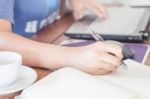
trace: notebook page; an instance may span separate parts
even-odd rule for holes
[[[136,92],[144,94],[149,96],[149,99],[150,99],[150,93],[149,95],[150,89],[150,67],[146,66],[134,61],[129,59],[130,60],[126,60],[125,63],[127,64],[128,68],[128,70],[125,70],[120,67],[119,69],[114,72],[111,73],[111,74],[96,76],[96,78],[100,79],[104,79],[111,82],[129,89],[132,90],[136,91]]]
[[[137,29],[138,26],[141,19],[145,12],[145,10],[143,9],[135,9],[127,7],[111,7],[113,8],[108,8],[109,18],[105,20],[98,19],[93,22],[89,27],[91,29],[98,33],[103,34],[112,34],[116,35],[120,34],[121,35],[125,35],[134,34]]]
[[[56,71],[49,75],[47,77],[36,83],[30,87],[24,90],[21,95],[21,99],[147,99],[147,98],[137,93],[122,87],[116,85],[104,80],[100,80],[90,75],[75,69],[71,68],[65,68]]]

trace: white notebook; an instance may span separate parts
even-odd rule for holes
[[[134,61],[130,60],[126,60],[125,62],[128,66],[128,70],[124,70],[120,67],[114,72],[107,75],[105,75],[93,76],[73,68],[64,68],[56,71],[52,73],[43,79],[37,82],[23,91],[20,97],[20,99],[150,99],[150,93],[149,95],[150,89],[150,67],[145,66]]]

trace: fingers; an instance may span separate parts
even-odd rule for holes
[[[79,6],[74,7],[74,11],[73,12],[75,20],[78,20],[83,18],[84,14],[84,9],[82,5],[80,4],[77,5]]]
[[[123,57],[122,53],[122,49],[119,45],[111,43],[105,42],[99,42],[95,45],[97,45],[97,49],[99,49],[101,53],[101,51],[103,51],[108,53],[112,55],[112,56],[116,56],[117,57],[121,60]]]
[[[122,62],[120,62],[123,56],[122,53],[122,48],[118,45],[106,42],[98,42],[94,44],[92,44],[86,47],[86,49],[90,49],[87,51],[92,51],[92,56],[91,54],[91,53],[87,55],[87,52],[86,55],[90,57],[88,59],[88,63],[89,62],[91,63],[87,64],[87,67],[84,68],[86,68],[88,73],[96,75],[94,74],[104,74],[114,71],[119,65],[120,67],[120,63]],[[112,54],[109,53],[114,53]],[[88,58],[83,58],[86,59]],[[89,56],[90,54],[91,56]]]
[[[100,70],[104,70],[108,72],[106,73],[114,71],[117,67],[116,65],[113,65],[109,63],[104,62],[100,62],[102,63],[100,64],[98,69]]]
[[[76,1],[72,0],[71,4],[72,2],[71,6],[72,4],[72,7],[74,16],[76,20],[78,20],[82,18],[83,18],[84,14],[84,11],[89,10],[90,10],[95,13],[95,14],[101,18],[105,18],[104,19],[108,17],[108,14],[104,6],[100,5],[100,4],[93,0],[88,0]]]
[[[95,4],[95,6],[99,12],[100,13],[104,14],[103,15],[103,19],[104,17],[105,19],[109,17],[108,13],[105,7],[99,4]]]
[[[109,64],[113,66],[115,66],[115,68],[120,65],[120,59],[117,57],[108,53],[103,53],[102,55],[102,52],[100,56],[102,62],[103,61],[105,63]]]
[[[96,2],[91,3],[88,7],[87,5],[87,9],[91,10],[92,11],[98,16],[101,18],[105,18],[104,19],[108,18],[108,14],[107,11],[104,6],[103,6]]]
[[[102,62],[98,61],[100,62],[96,64],[99,66],[95,67],[86,69],[86,71],[84,71],[93,75],[100,75],[112,72],[113,71],[116,69],[116,66],[111,64],[107,63],[100,61]]]
[[[88,66],[91,68],[87,68],[87,72],[94,75],[103,74],[109,73],[115,70],[120,64],[120,59],[118,59],[118,58],[107,53],[106,53],[101,54],[103,53],[100,54],[96,57],[95,58],[94,64],[88,64],[92,66]]]

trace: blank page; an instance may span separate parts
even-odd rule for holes
[[[90,75],[76,69],[70,68],[65,68],[56,71],[49,75],[45,78],[31,86],[23,91],[21,95],[21,99],[147,99],[147,98],[135,92],[122,87],[102,79],[101,80],[94,77]]]
[[[149,99],[150,99],[150,94],[149,94],[150,90],[150,67],[146,66],[132,60],[129,59],[124,62],[127,64],[128,68],[129,69],[125,70],[121,67],[120,67],[115,71],[109,74],[105,75],[96,76],[96,78],[100,79],[104,79],[108,81],[112,82],[118,85],[123,86],[128,89],[136,91],[136,92],[144,94],[149,95],[149,97]]]

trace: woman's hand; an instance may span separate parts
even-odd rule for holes
[[[78,20],[82,18],[83,18],[84,14],[86,10],[89,10],[93,12],[98,16],[101,18],[107,18],[108,16],[107,12],[104,6],[100,4],[94,0],[67,0],[68,3],[67,4],[69,9],[73,11],[74,16],[76,20]]]
[[[120,62],[123,57],[122,52],[122,48],[118,45],[106,42],[97,42],[99,43],[92,44],[87,46],[74,48],[69,52],[69,56],[67,65],[72,66],[81,70],[88,73],[93,74],[105,74],[114,71],[120,64]]]

